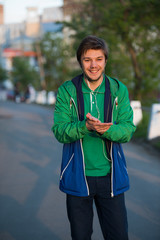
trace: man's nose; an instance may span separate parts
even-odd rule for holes
[[[91,61],[91,68],[93,68],[97,66],[97,65],[96,61],[92,60],[94,61]]]

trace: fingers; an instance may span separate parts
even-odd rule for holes
[[[86,118],[86,125],[89,130],[97,131],[98,133],[102,134],[108,130],[113,123],[109,122],[111,123],[100,123],[102,122],[98,119],[94,117],[89,113],[86,116],[87,120]]]
[[[86,118],[90,120],[95,122],[99,122],[100,124],[100,120],[94,117],[89,113],[86,115]]]
[[[103,123],[99,122],[101,123],[96,123],[96,125],[104,127],[106,126],[110,126],[114,124],[112,123]]]
[[[98,122],[87,120],[89,124],[94,125],[92,126],[98,127],[103,129],[104,128],[109,127],[113,125],[113,123],[104,123]]]
[[[97,126],[95,127],[95,131],[101,134],[103,134],[108,130],[110,130],[108,129],[112,126],[111,125],[107,125],[105,126]]]
[[[114,124],[110,123],[101,123],[100,121],[100,123],[93,121],[87,120],[86,123],[87,128],[90,130],[96,131],[99,132],[106,132],[110,127],[111,126]]]

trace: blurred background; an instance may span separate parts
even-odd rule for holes
[[[140,101],[140,103],[133,103],[132,107],[136,109],[142,106],[143,118],[135,136],[147,138],[151,107],[153,103],[160,103],[160,63],[159,59],[160,53],[160,17],[159,10],[160,4],[158,0],[137,1],[121,0],[112,1],[82,0],[63,0],[34,1],[18,1],[4,0],[0,2],[0,83],[1,91],[0,98],[19,101],[23,101],[43,103],[54,103],[57,90],[60,85],[65,81],[70,79],[81,71],[75,57],[76,49],[82,38],[89,34],[96,35],[105,39],[109,48],[109,59],[106,68],[106,74],[119,79],[128,87],[131,101]],[[150,142],[157,146],[159,143],[155,140]]]
[[[23,143],[24,149],[27,145],[30,152],[34,145],[35,158],[41,158],[44,153],[48,151],[48,160],[44,160],[49,164],[51,155],[58,156],[60,151],[61,147],[48,133],[53,123],[52,116],[58,87],[64,82],[72,78],[81,72],[75,56],[77,47],[82,39],[88,35],[95,35],[106,40],[109,48],[109,58],[106,67],[106,74],[120,80],[128,87],[131,103],[134,113],[134,122],[137,127],[131,144],[137,144],[130,156],[143,162],[153,160],[156,153],[156,160],[151,162],[149,166],[150,172],[155,163],[156,169],[149,175],[144,175],[143,171],[137,175],[145,180],[149,179],[156,184],[160,182],[159,162],[156,161],[160,156],[160,54],[160,0],[49,0],[43,1],[39,0],[0,0],[0,101],[1,165],[1,184],[0,192],[7,195],[2,189],[8,186],[4,179],[8,178],[8,173],[4,166],[11,156],[15,156],[19,150],[25,157],[27,153],[17,145],[17,150],[11,149],[10,134],[13,134],[13,139],[17,139],[17,130],[21,137],[27,134],[20,129],[13,131],[18,121],[32,134],[34,144],[29,144],[29,139],[20,138],[18,144]],[[27,125],[30,121],[39,124],[46,124],[45,135],[50,147],[43,148],[47,142],[42,142],[43,153],[37,156],[35,152],[42,147],[36,145],[36,127]],[[136,240],[151,239],[156,240],[160,239],[158,231],[155,236],[144,234],[145,228],[141,234],[132,232],[131,239]],[[21,238],[15,234],[8,235],[7,230],[0,232],[0,240],[24,239],[31,240],[31,236]],[[156,216],[156,220],[151,222],[155,227],[160,227],[160,220]],[[64,237],[51,235],[53,239],[68,239]],[[133,155],[137,153],[142,153],[145,149],[151,152],[145,152],[143,156]],[[34,169],[32,156],[29,161],[33,163],[27,168]],[[36,159],[34,163],[45,167],[45,162],[38,163]],[[143,210],[141,216],[147,216],[147,211]],[[158,203],[155,208],[155,213],[160,209]],[[156,185],[156,197],[160,193]],[[7,169],[13,165],[8,161]],[[130,172],[136,177],[135,170]],[[57,170],[60,162],[60,158],[56,166]],[[135,205],[127,203],[133,209]],[[9,215],[4,212],[3,218]],[[36,240],[42,239],[36,235]],[[11,129],[6,132],[5,127]],[[2,199],[2,206],[6,200]],[[18,154],[19,163],[22,164]],[[14,177],[9,181],[14,182]],[[137,213],[142,211],[137,208]],[[15,190],[17,190],[17,184],[15,184]],[[145,201],[142,196],[141,202]],[[140,150],[138,146],[144,147]],[[6,155],[11,151],[10,156]],[[99,236],[94,239],[101,239]],[[31,201],[27,205],[28,209]],[[4,225],[8,225],[6,220]],[[57,230],[59,225],[56,225]]]

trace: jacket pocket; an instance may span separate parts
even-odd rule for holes
[[[84,172],[83,157],[80,141],[79,139],[78,141],[71,143],[64,144],[63,149],[62,163],[61,167],[60,182],[60,190],[68,194],[79,196],[87,196],[88,194],[87,182],[86,181]]]
[[[113,164],[113,170],[112,168],[113,174],[113,191],[114,195],[117,195],[129,189],[129,179],[128,174],[125,157],[123,151],[122,147],[120,143],[117,143],[113,142],[112,154]]]

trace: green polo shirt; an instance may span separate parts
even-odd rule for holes
[[[90,131],[90,133],[86,134],[82,142],[84,153],[85,168],[85,172],[86,176],[104,176],[110,173],[111,166],[111,162],[108,160],[104,140],[97,135],[96,132]],[[86,83],[83,78],[82,86],[82,90],[84,99],[84,117],[89,112],[91,115],[97,118],[102,122],[104,122],[104,106],[105,86],[105,76],[102,83],[99,87],[93,91],[88,87]]]

